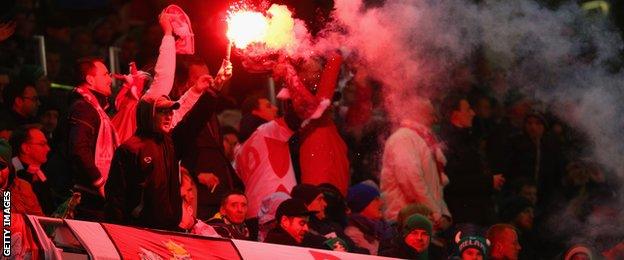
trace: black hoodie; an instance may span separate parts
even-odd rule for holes
[[[137,109],[137,132],[116,150],[112,162],[109,177],[106,186],[106,213],[108,221],[115,223],[167,230],[179,231],[178,225],[181,219],[182,207],[182,199],[180,193],[179,161],[182,155],[180,147],[188,146],[195,139],[214,111],[214,97],[205,92],[194,106],[168,135],[155,131],[154,120],[155,111],[154,104],[155,100],[143,99],[139,102]]]

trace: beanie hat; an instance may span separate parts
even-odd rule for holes
[[[405,237],[414,230],[417,229],[422,229],[426,231],[429,235],[432,235],[432,224],[428,218],[422,215],[418,214],[413,214],[406,220],[404,225],[403,226],[402,231],[403,237]]]
[[[308,184],[300,184],[292,188],[291,195],[291,197],[297,199],[304,201],[306,205],[308,205],[318,196],[322,193],[321,189],[316,186]]]
[[[507,222],[511,221],[520,213],[527,208],[533,208],[533,206],[528,200],[523,197],[516,196],[510,199],[505,203],[503,205],[500,212],[500,216],[502,221]]]
[[[0,139],[0,161],[2,161],[4,163],[9,164],[11,160],[12,156],[12,150],[10,145],[6,140],[2,139]]]
[[[347,196],[347,205],[353,212],[358,213],[364,210],[372,201],[380,196],[379,191],[369,185],[364,184],[360,183],[353,186],[348,189]]]
[[[455,235],[455,241],[458,247],[459,254],[463,253],[466,249],[470,248],[474,248],[480,251],[485,259],[487,259],[490,242],[486,239],[480,236],[467,236],[461,237],[461,230]]]

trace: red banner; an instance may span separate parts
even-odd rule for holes
[[[123,259],[150,259],[148,260],[170,259],[242,259],[241,258],[234,245],[230,240],[225,240],[188,235],[162,232],[110,224],[106,224],[102,223],[102,225],[111,238]]]

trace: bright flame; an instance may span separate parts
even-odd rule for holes
[[[228,25],[227,38],[238,48],[244,48],[249,44],[253,42],[264,42],[267,33],[268,21],[261,13],[250,11],[236,11],[231,14],[228,19]]]
[[[273,4],[267,11],[266,18],[263,13],[245,10],[232,11],[227,19],[228,25],[227,37],[237,48],[244,49],[251,43],[260,43],[265,45],[268,49],[275,50],[290,48],[296,44],[295,21],[292,17],[292,14],[286,6]]]

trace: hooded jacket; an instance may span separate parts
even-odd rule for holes
[[[199,133],[214,111],[214,97],[205,92],[195,105],[177,125],[167,135],[157,132],[154,125],[155,105],[155,98],[143,98],[139,103],[137,109],[137,132],[116,150],[106,188],[107,203],[105,208],[108,221],[115,223],[167,230],[179,230],[178,225],[181,219],[182,209],[182,199],[180,193],[180,174],[178,162],[183,155],[180,148],[190,144]]]

